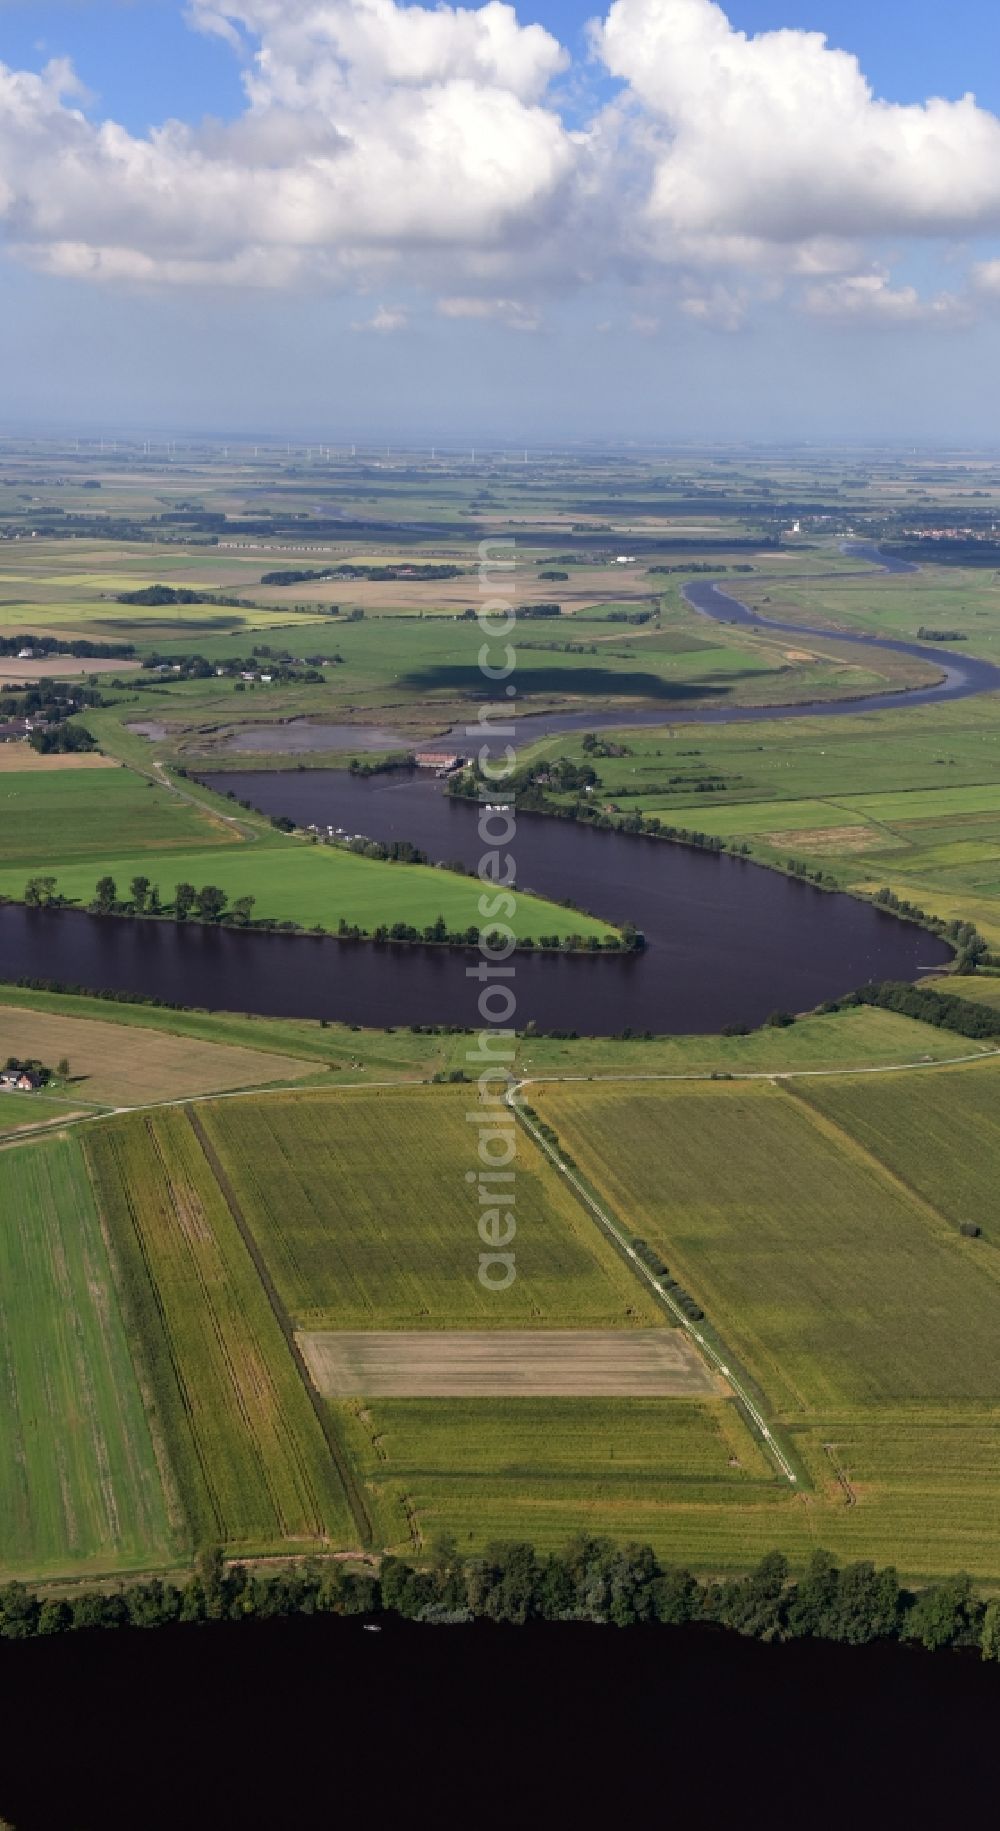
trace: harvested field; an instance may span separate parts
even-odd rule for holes
[[[727,1391],[723,1382],[711,1375],[690,1341],[677,1330],[663,1328],[638,1331],[523,1331],[432,1334],[424,1332],[302,1332],[297,1339],[316,1386],[325,1398],[360,1396],[415,1397],[565,1396],[570,1397],[681,1397],[718,1396]]]
[[[5,686],[20,686],[46,679],[68,679],[103,673],[122,674],[139,669],[140,663],[135,660],[65,655],[25,662],[14,660],[0,660],[0,682]]]
[[[40,753],[24,742],[0,743],[0,773],[54,773],[70,770],[106,770],[121,768],[118,760],[99,752],[62,752]]]
[[[317,1072],[317,1064],[262,1050],[219,1045],[190,1038],[127,1028],[120,1024],[0,1005],[0,1057],[31,1057],[53,1064],[66,1057],[70,1066],[70,1081],[60,1090],[69,1101],[126,1106],[282,1081]],[[25,1096],[6,1096],[7,1100],[23,1100]]]

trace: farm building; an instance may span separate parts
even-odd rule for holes
[[[442,774],[450,773],[462,765],[465,759],[454,753],[427,751],[414,753],[417,767],[433,769]]]
[[[18,1069],[0,1071],[0,1088],[9,1091],[36,1091],[41,1084],[41,1078],[33,1071]]]

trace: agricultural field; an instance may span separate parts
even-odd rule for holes
[[[0,1091],[0,1138],[6,1139],[55,1126],[86,1115],[89,1108],[70,1097],[60,1097],[38,1092],[28,1095],[18,1092]]]
[[[119,767],[116,758],[106,756],[100,752],[39,753],[26,742],[0,744],[0,776],[31,774],[35,775],[92,770],[113,770]]]
[[[191,1545],[225,1543],[233,1552],[297,1551],[357,1543],[358,1533],[329,1446],[281,1326],[203,1148],[195,1121],[176,1108],[151,1116],[115,1119],[89,1132],[85,1146],[99,1204],[121,1266],[125,1315],[178,1488]]]
[[[986,1498],[996,1474],[984,1422],[1000,1410],[1000,1371],[996,1326],[1000,1264],[987,1242],[962,1239],[955,1220],[933,1207],[908,1170],[905,1179],[832,1117],[845,1097],[853,1113],[881,1107],[883,1082],[897,1089],[897,1111],[904,1112],[903,1087],[914,1089],[918,1116],[934,1098],[961,1106],[963,1083],[982,1080],[977,1098],[987,1102],[996,1068],[989,1062],[975,1068],[748,1086],[535,1085],[530,1098],[619,1220],[656,1247],[769,1399],[779,1428],[796,1449],[819,1497],[834,1509],[813,1521],[824,1545],[854,1545],[854,1555],[884,1555],[888,1543],[901,1567],[923,1575],[939,1570],[949,1513],[962,1520],[961,1444],[975,1440],[981,1460],[960,1534],[970,1568],[992,1574],[996,1550],[985,1532]],[[931,1472],[931,1445],[948,1439],[949,1453]],[[922,1438],[925,1422],[938,1436]]]
[[[955,1227],[978,1225],[984,1236],[983,1254],[1000,1277],[1000,1256],[990,1249],[1000,1248],[1000,1206],[996,1170],[1000,1155],[1000,1060],[929,1076],[886,1074],[860,1086],[856,1079],[835,1077],[796,1085],[800,1096]]]
[[[682,1283],[699,1297],[712,1320],[780,1410],[807,1415],[845,1404],[867,1406],[912,1400],[989,1400],[1000,1395],[1000,1344],[996,1329],[997,1288],[973,1248],[832,1127],[821,1122],[789,1083],[777,1087],[766,1084],[658,1088],[554,1085],[533,1087],[532,1101],[632,1228],[658,1249]]]
[[[340,1084],[379,1080],[415,1081],[467,1067],[469,1036],[464,1032],[360,1029],[315,1019],[280,1019],[236,1014],[182,1011],[0,984],[0,1049],[6,1036],[21,1038],[20,1054],[35,1054],[32,1042],[40,1015],[76,1021],[44,1033],[49,1059],[68,1055],[72,1069],[88,1076],[80,1091],[114,1104],[128,1104],[131,1090],[144,1101],[293,1078],[297,1072],[336,1073]],[[979,1053],[986,1047],[889,1011],[863,1006],[801,1019],[789,1029],[764,1028],[745,1036],[680,1036],[567,1039],[525,1035],[516,1040],[514,1070],[521,1075],[580,1072],[607,1075],[635,1072],[675,1075],[749,1074],[873,1068]],[[946,982],[964,997],[987,995],[991,981],[982,976]],[[238,1080],[207,1080],[223,1073],[223,1057]],[[210,1057],[190,1045],[214,1044]],[[81,1040],[90,1023],[95,1032]],[[187,1045],[179,1055],[173,1044]]]
[[[538,1396],[572,1396],[701,1398],[730,1395],[724,1380],[710,1369],[683,1331],[661,1327],[642,1330],[364,1331],[325,1330],[299,1333],[297,1339],[316,1389],[326,1398],[362,1396],[517,1399]]]
[[[617,1399],[519,1399],[498,1406],[486,1399],[384,1399],[330,1403],[369,1495],[383,1543],[405,1552],[427,1545],[441,1532],[452,1533],[463,1551],[481,1549],[491,1541],[529,1537],[539,1548],[556,1549],[579,1531],[652,1542],[663,1556],[685,1558],[698,1546],[700,1560],[717,1569],[745,1563],[750,1548],[792,1540],[801,1557],[808,1555],[810,1535],[800,1503],[780,1492],[768,1462],[730,1403]]]
[[[441,1088],[329,1094],[308,1092],[210,1104],[200,1117],[289,1314],[298,1329],[399,1329],[638,1328],[663,1322],[662,1313],[595,1228],[531,1141],[519,1141],[516,1195],[517,1280],[499,1296],[479,1283],[479,1192],[467,1182],[478,1166],[476,1130],[467,1122],[478,1101],[473,1088]]]
[[[145,1568],[171,1562],[177,1547],[176,1516],[167,1498],[130,1356],[106,1248],[80,1149],[65,1137],[0,1151],[0,1574],[70,1575]]]
[[[128,1106],[297,1079],[316,1072],[316,1064],[287,1055],[135,1029],[89,1017],[66,1016],[0,1002],[0,1061],[12,1056],[40,1060],[53,1067],[65,1058],[71,1071],[60,1091],[62,1099],[106,1106]],[[24,1096],[4,1097],[25,1108]],[[26,1104],[33,1110],[38,1095],[32,1095]]]
[[[815,1547],[896,1563],[914,1581],[965,1568],[998,1583],[1000,1221],[993,1188],[1000,1137],[991,1047],[872,1007],[814,1016],[742,1037],[519,1038],[514,1068],[597,1197],[706,1309],[705,1330],[757,1396],[800,1480],[788,1482],[692,1342],[603,1232],[565,1174],[522,1128],[517,1135],[516,1281],[499,1296],[479,1284],[476,1088],[428,1083],[468,1067],[469,1037],[114,1003],[0,986],[0,1054],[69,1061],[70,1073],[42,1095],[0,1095],[0,1576],[170,1569],[215,1542],[242,1556],[392,1547],[423,1553],[442,1531],[471,1551],[505,1536],[556,1548],[580,1530],[651,1541],[662,1557],[728,1573],[778,1545],[799,1565]],[[518,607],[560,602],[561,617],[518,620],[517,711],[655,712],[659,726],[546,738],[529,756],[592,762],[602,800],[744,846],[765,864],[801,861],[854,891],[894,890],[940,915],[972,920],[1000,951],[1000,693],[955,704],[906,705],[905,690],[936,678],[939,662],[872,650],[864,636],[953,630],[962,653],[1000,660],[1000,583],[992,566],[885,575],[838,543],[851,520],[962,505],[974,480],[982,518],[1000,506],[994,473],[811,454],[586,454],[511,462],[241,453],[235,463],[204,447],[162,468],[139,454],[51,452],[1,461],[0,570],[0,630],[134,643],[138,658],[202,655],[209,664],[269,648],[323,667],[316,682],[179,678],[62,657],[36,672],[95,674],[104,703],[82,715],[105,754],[39,757],[24,744],[0,745],[0,897],[20,898],[36,873],[85,907],[100,876],[150,878],[167,904],[182,880],[254,899],[253,916],[308,927],[477,924],[479,884],[451,872],[386,864],[294,838],[167,766],[245,766],[248,726],[279,744],[289,719],[327,726],[342,763],[367,725],[394,750],[463,722],[483,704],[477,547],[487,526],[516,534]],[[881,689],[902,696],[891,710],[726,724],[698,721],[701,712],[839,699]],[[684,581],[705,574],[805,635],[709,621],[683,598]],[[457,578],[260,582],[270,570],[447,563]],[[519,934],[605,934],[607,924],[522,896]],[[162,583],[208,594],[197,604],[123,605],[119,594]],[[825,510],[793,540],[784,511],[804,491]],[[979,975],[949,987],[1000,1006],[1000,981]],[[267,761],[296,768],[299,733]],[[0,656],[0,690],[24,668]]]
[[[62,866],[86,866],[87,894],[93,895],[93,879],[102,874],[110,849],[127,856],[132,849],[149,854],[145,861],[135,859],[135,871],[146,870],[162,851],[224,848],[235,841],[235,835],[220,815],[195,806],[165,786],[126,770],[85,768],[0,773],[0,867],[7,887],[21,875],[17,890],[6,894],[21,894],[24,872],[59,872]]]
[[[934,565],[932,553],[928,553],[928,562],[911,573],[887,575],[856,556],[851,565],[832,576],[823,576],[823,565],[795,566],[796,577],[740,580],[739,595],[761,610],[764,616],[914,642],[921,640],[920,630],[944,631],[958,639],[941,645],[996,661],[1000,659],[1000,585],[995,569]]]

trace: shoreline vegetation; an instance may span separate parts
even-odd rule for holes
[[[443,914],[421,928],[401,920],[368,928],[340,917],[336,928],[254,915],[255,896],[244,896],[230,901],[228,893],[216,885],[176,884],[172,901],[161,902],[158,886],[145,877],[132,878],[127,899],[119,896],[116,881],[107,874],[97,880],[93,899],[86,905],[59,892],[57,877],[38,873],[28,880],[21,899],[0,893],[0,904],[113,918],[203,925],[244,932],[269,933],[385,945],[430,945],[462,950],[477,949],[483,944],[509,952],[595,955],[632,953],[644,947],[642,935],[632,924],[623,924],[619,932],[587,936],[580,934],[509,937],[487,925],[470,925],[461,931],[449,930]],[[411,862],[403,857],[397,860],[387,854],[387,862]]]
[[[959,917],[940,919],[886,886],[872,892],[842,883],[835,874],[791,856],[783,860],[758,854],[748,840],[725,837],[671,823],[639,811],[625,813],[615,805],[595,805],[582,797],[597,782],[596,772],[565,757],[527,765],[511,780],[510,793],[517,796],[518,813],[565,820],[622,835],[633,835],[743,859],[763,869],[800,880],[826,892],[844,895],[888,912],[953,944],[956,956],[952,969],[960,973],[974,972],[978,967],[1000,964],[973,923]],[[467,770],[449,780],[446,793],[455,799],[477,800],[486,783],[475,771]],[[581,792],[575,801],[559,802],[545,791],[550,785],[558,792]]]
[[[826,1001],[812,1011],[795,1014],[776,1010],[754,1031],[745,1026],[730,1025],[718,1034],[723,1041],[789,1028],[806,1019],[830,1016],[863,1006],[887,1010],[977,1041],[1000,1037],[1000,1004],[979,1003],[927,985],[914,985],[904,981],[872,982],[836,1000]],[[7,986],[23,991],[181,1013],[210,1014],[205,1007],[185,1005],[149,994],[113,988],[96,989],[48,977],[21,975],[10,981],[0,980],[0,997]],[[387,1034],[403,1028],[413,1035],[477,1035],[477,1027],[414,1023],[404,1026],[389,1026]],[[533,1022],[515,1034],[522,1039],[572,1041],[587,1040],[585,1032],[538,1029]],[[674,1033],[637,1032],[628,1027],[602,1040],[609,1042],[677,1042]],[[343,1027],[355,1033],[379,1034],[378,1028],[349,1024]],[[264,1022],[282,1022],[237,1011],[229,1015]],[[330,1027],[327,1019],[315,1019],[322,1030]],[[993,974],[982,974],[983,979],[993,979]]]
[[[858,1647],[884,1641],[911,1642],[933,1652],[959,1649],[978,1653],[984,1661],[1000,1662],[1000,1597],[980,1595],[964,1572],[916,1590],[901,1583],[895,1568],[863,1560],[843,1566],[825,1549],[815,1550],[801,1575],[793,1578],[785,1555],[769,1551],[747,1575],[719,1580],[659,1561],[649,1544],[622,1545],[581,1533],[561,1552],[540,1556],[529,1542],[498,1543],[482,1556],[461,1557],[452,1538],[440,1538],[420,1567],[394,1556],[337,1561],[309,1558],[268,1569],[225,1560],[218,1546],[199,1553],[192,1575],[180,1585],[154,1577],[110,1588],[36,1589],[15,1580],[0,1587],[0,1639],[21,1641],[87,1629],[153,1628],[320,1614],[377,1618],[381,1614],[427,1625],[457,1626],[479,1621],[518,1626],[583,1622],[614,1627],[707,1625],[769,1643],[814,1639]]]

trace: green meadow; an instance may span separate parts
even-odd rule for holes
[[[70,1575],[144,1568],[173,1561],[177,1542],[177,1516],[165,1497],[158,1460],[130,1356],[114,1278],[80,1147],[70,1138],[52,1138],[0,1152],[0,1570],[5,1575]]]

